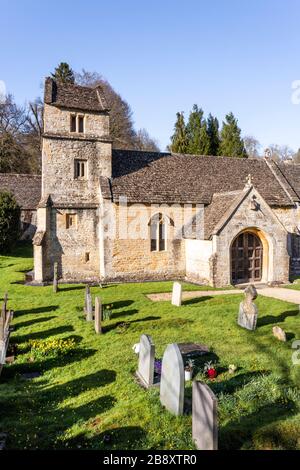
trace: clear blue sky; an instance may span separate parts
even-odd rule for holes
[[[41,84],[44,77],[49,74],[60,61],[66,61],[76,70],[84,69],[100,72],[129,103],[133,109],[136,128],[145,127],[159,142],[162,149],[168,144],[177,111],[184,111],[187,116],[194,102],[203,107],[206,113],[211,112],[221,120],[228,111],[234,111],[244,134],[252,134],[265,146],[271,143],[287,144],[296,150],[300,145],[300,106],[291,103],[292,82],[300,78],[300,0],[216,0],[212,1],[194,0],[105,0],[51,0],[46,2],[39,0],[0,0],[0,80],[4,80],[8,89],[20,104],[42,93]]]

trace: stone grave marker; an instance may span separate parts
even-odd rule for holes
[[[58,292],[58,264],[59,263],[55,262],[53,268],[53,292],[56,293]]]
[[[101,334],[102,332],[101,324],[102,316],[102,305],[101,300],[97,295],[95,298],[95,330],[96,334]]]
[[[183,359],[177,344],[173,343],[168,345],[163,355],[161,375],[160,392],[160,400],[162,405],[166,407],[167,410],[176,415],[182,415],[184,408],[184,391],[185,383]]]
[[[250,285],[244,290],[245,300],[241,302],[239,308],[238,323],[240,326],[249,330],[255,330],[257,321],[258,311],[257,306],[253,302],[257,297],[257,291],[254,285]]]
[[[192,436],[198,450],[218,450],[218,437],[217,414],[217,399],[209,387],[205,384],[194,380],[192,388]]]
[[[175,282],[173,283],[172,298],[172,305],[179,306],[181,306],[182,300],[182,286],[179,282]]]
[[[151,336],[143,334],[140,338],[139,359],[138,365],[138,369],[136,373],[138,377],[144,386],[148,388],[153,385],[154,381],[154,370],[155,350],[155,346],[152,340]]]
[[[85,308],[86,320],[89,321],[93,321],[93,312],[92,297],[89,286],[86,286],[85,295]]]
[[[281,341],[286,342],[287,340],[285,331],[281,328],[277,326],[274,326],[272,329],[274,337]]]

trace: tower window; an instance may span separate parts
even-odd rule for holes
[[[84,117],[82,116],[78,116],[78,131],[79,133],[83,133],[84,131]]]
[[[153,251],[165,251],[166,249],[166,222],[162,214],[160,212],[159,214],[155,214],[152,218],[150,222],[150,235],[151,239],[150,250]]]
[[[71,115],[70,128],[71,132],[76,132],[76,117],[75,115]]]
[[[84,117],[85,116],[72,114],[70,117],[70,132],[75,133],[84,133]]]
[[[75,178],[78,179],[86,179],[87,177],[87,161],[85,160],[81,160],[75,159]]]
[[[72,228],[76,228],[77,222],[77,215],[73,213],[74,214],[66,214],[66,228],[68,229]]]

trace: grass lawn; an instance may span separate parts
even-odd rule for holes
[[[95,287],[91,289],[93,295],[100,295],[104,304],[113,304],[113,318],[104,322],[105,334],[96,336],[92,325],[83,318],[84,285],[63,285],[59,293],[54,294],[51,287],[31,287],[22,285],[24,272],[32,268],[31,247],[18,247],[14,257],[0,257],[0,297],[7,290],[9,294],[9,307],[15,310],[11,343],[17,345],[15,362],[4,367],[0,380],[0,431],[8,434],[7,447],[17,449],[73,448],[118,449],[194,449],[191,434],[191,414],[175,418],[160,406],[158,389],[144,390],[137,385],[133,375],[137,365],[137,358],[131,349],[143,332],[152,335],[156,348],[156,356],[161,357],[167,344],[173,342],[198,342],[208,344],[218,363],[219,376],[214,380],[206,380],[218,397],[219,431],[219,448],[224,449],[300,449],[300,365],[293,365],[291,345],[294,339],[300,339],[300,318],[296,305],[263,297],[256,299],[259,310],[258,329],[253,333],[237,327],[236,319],[241,295],[198,298],[186,301],[181,308],[171,306],[169,302],[151,302],[144,294],[171,291],[171,283],[152,283],[111,285],[102,289]],[[49,354],[31,345],[28,341],[55,340],[60,338],[73,339],[74,348],[61,354],[55,347]],[[282,326],[288,334],[288,343],[281,343],[272,336],[273,325]],[[21,376],[26,372],[41,372],[40,376],[28,381]],[[233,376],[227,372],[228,364],[236,364],[239,368]],[[104,434],[112,436],[109,444],[102,443]],[[199,290],[199,286],[187,285],[183,288]],[[191,396],[191,388],[188,384],[185,395]]]

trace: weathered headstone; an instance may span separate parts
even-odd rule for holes
[[[254,285],[250,285],[244,290],[245,300],[241,302],[239,308],[238,323],[240,326],[249,330],[255,330],[257,321],[258,311],[257,306],[253,302],[257,297],[257,291]]]
[[[154,379],[154,370],[155,350],[155,346],[152,340],[151,336],[143,334],[140,338],[139,359],[138,365],[138,369],[136,373],[138,377],[141,381],[144,386],[148,388],[153,385]]]
[[[96,334],[101,334],[102,332],[101,324],[102,316],[102,305],[101,300],[100,298],[96,296],[95,299],[95,330]]]
[[[286,335],[285,331],[281,328],[277,326],[274,326],[272,329],[274,337],[275,337],[279,340],[285,342],[287,341]]]
[[[86,320],[89,321],[93,321],[93,312],[92,297],[89,286],[86,286],[85,295],[85,308]]]
[[[163,355],[161,375],[160,392],[160,400],[162,405],[166,407],[167,410],[176,415],[180,415],[183,414],[184,404],[184,391],[185,383],[183,359],[177,344],[173,343],[168,345]]]
[[[179,306],[181,306],[182,300],[182,286],[179,282],[175,282],[173,283],[172,298],[172,305]]]
[[[218,446],[218,437],[217,414],[217,399],[209,387],[205,384],[194,380],[192,390],[192,436],[198,450],[217,450]]]
[[[53,268],[53,292],[56,293],[57,293],[58,289],[58,264],[59,263],[55,262]]]

